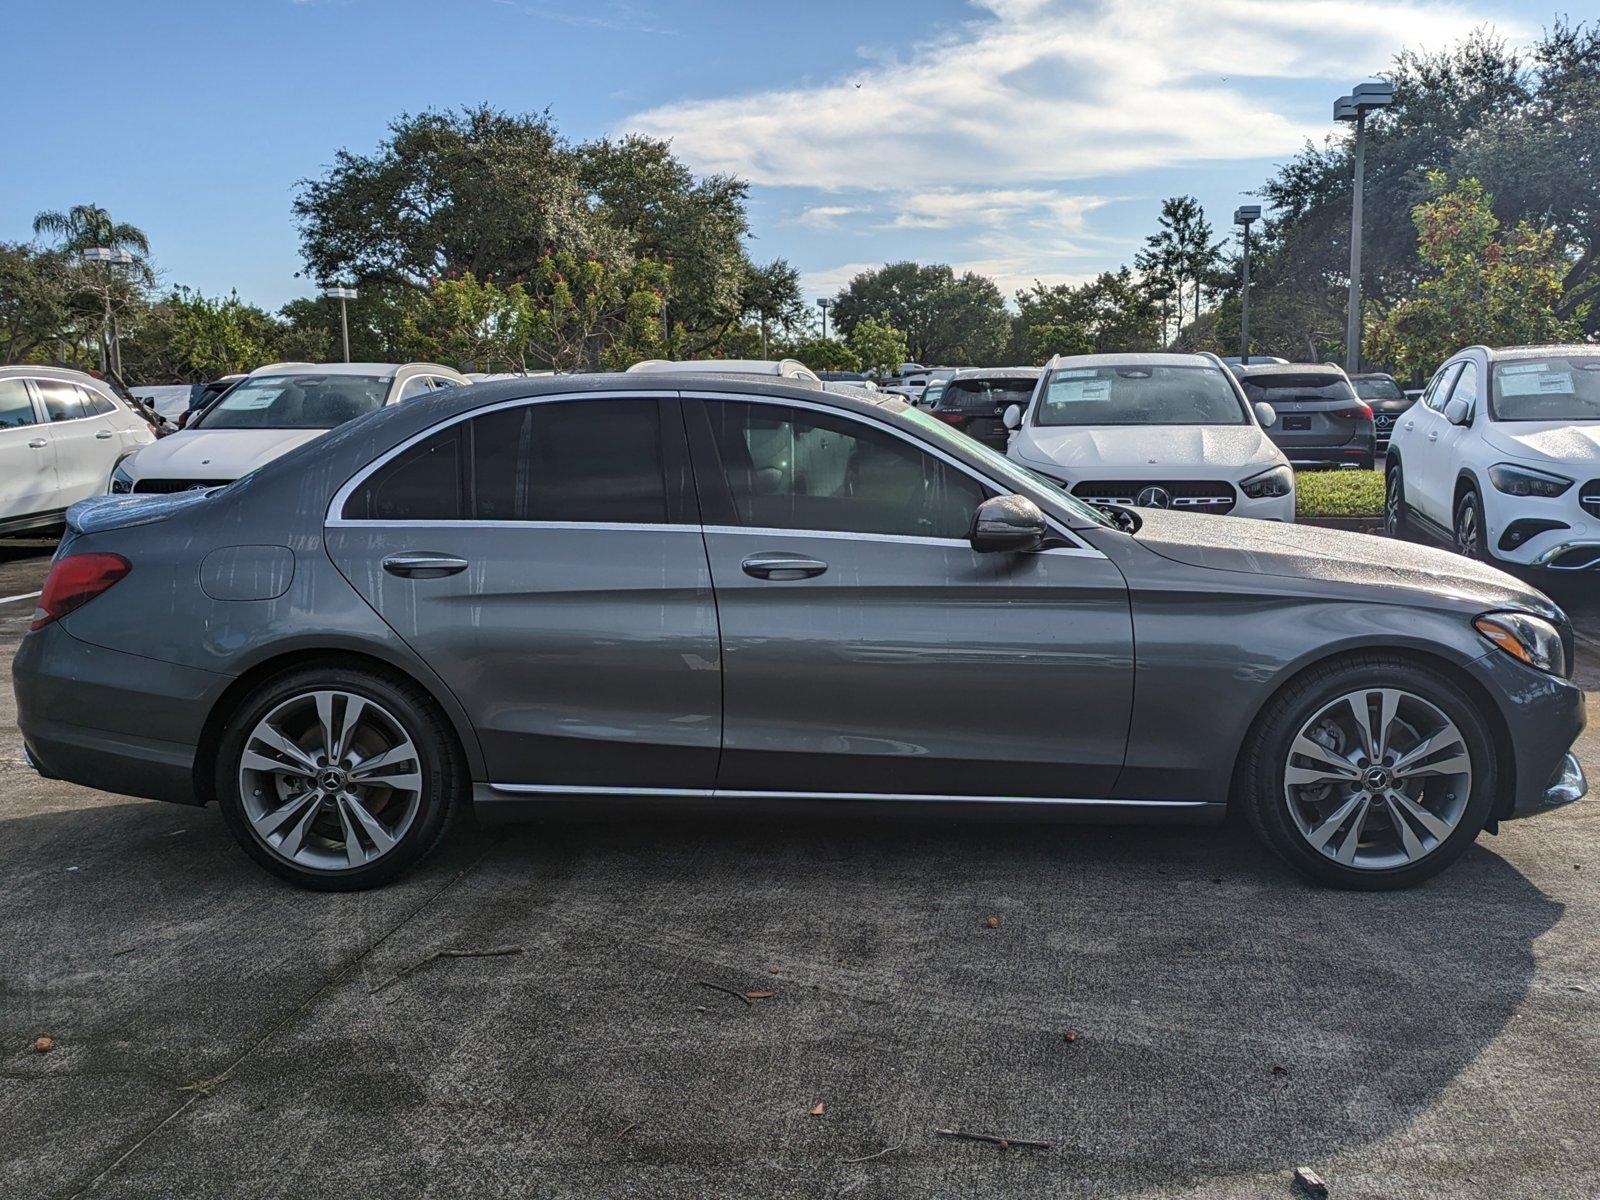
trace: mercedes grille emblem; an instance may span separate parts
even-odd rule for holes
[[[1135,504],[1141,507],[1165,509],[1171,507],[1171,494],[1164,488],[1157,485],[1150,485],[1141,489],[1136,496]]]

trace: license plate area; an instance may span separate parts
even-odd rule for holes
[[[1311,419],[1309,415],[1285,415],[1282,419],[1284,431],[1308,431],[1311,427]]]

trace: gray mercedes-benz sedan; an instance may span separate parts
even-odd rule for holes
[[[605,796],[1040,804],[1088,813],[1216,819],[1238,805],[1273,850],[1317,880],[1363,888],[1403,887],[1438,872],[1495,823],[1579,799],[1587,785],[1569,748],[1584,723],[1565,616],[1542,595],[1475,561],[1372,537],[1211,516],[1093,507],[898,400],[738,377],[626,375],[507,381],[442,392],[359,419],[225,487],[172,496],[102,498],[76,507],[13,670],[28,757],[44,774],[127,795],[219,806],[241,845],[268,870],[310,888],[353,889],[392,879],[435,845],[464,807]]]

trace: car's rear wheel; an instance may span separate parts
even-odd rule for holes
[[[1405,501],[1402,467],[1398,462],[1389,466],[1386,476],[1385,487],[1384,528],[1386,535],[1393,538],[1406,538],[1410,533]]]
[[[1482,502],[1476,487],[1469,486],[1458,499],[1454,515],[1454,538],[1456,550],[1465,556],[1486,561],[1489,556],[1487,548]]]
[[[1313,670],[1270,701],[1247,746],[1243,767],[1247,812],[1264,841],[1307,876],[1336,886],[1373,890],[1407,887],[1440,872],[1466,850],[1486,823],[1495,795],[1495,763],[1488,729],[1471,698],[1445,675],[1408,661],[1373,655]]]
[[[453,737],[429,698],[416,687],[360,669],[313,667],[270,679],[242,702],[218,753],[215,787],[227,824],[244,849],[269,871],[298,885],[319,890],[357,890],[393,880],[437,843],[462,796],[462,773]]]

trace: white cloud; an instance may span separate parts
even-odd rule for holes
[[[822,230],[835,228],[840,218],[865,211],[858,206],[842,205],[821,205],[808,207],[794,218],[794,222],[811,229]]]
[[[832,296],[843,289],[857,275],[867,271],[878,269],[884,265],[881,261],[853,262],[802,273],[801,280],[802,295],[809,306],[817,297]]]
[[[955,226],[987,226],[1010,225],[1025,219],[1035,226],[1075,231],[1083,229],[1085,213],[1105,203],[1102,197],[1070,194],[1051,189],[1027,188],[962,190],[943,188],[893,196],[888,203],[897,211],[891,226],[898,228],[947,228]]]
[[[912,45],[900,59],[823,84],[670,104],[634,116],[625,127],[674,140],[675,150],[701,171],[728,171],[762,185],[808,187],[950,188],[1090,178],[1126,170],[1288,153],[1330,127],[1325,114],[1278,110],[1257,85],[1269,80],[1326,80],[1330,102],[1337,88],[1383,70],[1402,46],[1439,46],[1463,35],[1489,15],[1435,0],[983,0],[979,17],[940,37]]]

